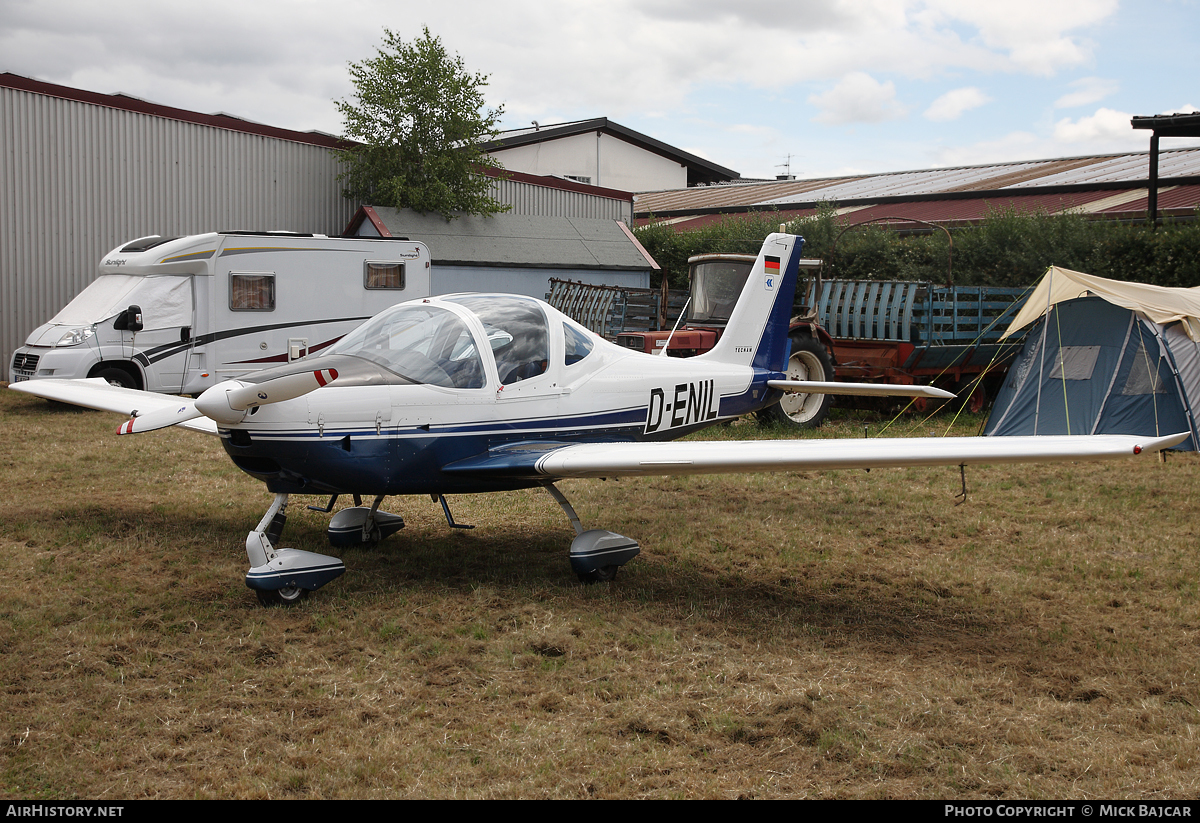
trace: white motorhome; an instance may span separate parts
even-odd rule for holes
[[[151,236],[125,243],[102,258],[99,277],[47,323],[36,329],[12,358],[9,380],[14,383],[30,379],[101,377],[116,385],[169,393],[196,394],[218,382],[320,351],[373,315],[394,304],[431,293],[430,256],[425,244],[404,239],[337,238],[281,232],[220,232],[174,238]]]

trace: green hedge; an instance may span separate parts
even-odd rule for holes
[[[1010,208],[989,213],[980,224],[951,230],[953,241],[953,278],[956,284],[1025,287],[1037,281],[1051,264],[1114,279],[1185,287],[1200,286],[1200,220],[1168,221],[1154,232],[1142,224],[1123,224],[1074,213],[1054,214],[1019,212]],[[876,223],[841,233],[854,222],[853,214],[839,218],[832,203],[811,217],[790,222],[786,230],[806,237],[804,255],[826,260],[825,276],[849,279],[887,279],[944,282],[947,275],[947,236],[940,230],[927,234],[902,235]],[[770,211],[729,217],[694,231],[677,231],[667,223],[652,223],[634,232],[668,275],[671,288],[687,288],[687,258],[694,254],[718,252],[756,253],[766,235],[778,229],[782,219]]]

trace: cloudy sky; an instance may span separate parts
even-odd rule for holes
[[[529,0],[343,0],[339,3],[298,0],[209,0],[205,4],[138,0],[0,0],[0,70],[97,92],[119,92],[190,110],[228,113],[279,127],[341,133],[334,101],[352,95],[346,64],[372,56],[386,27],[410,40],[426,26],[473,70],[490,75],[489,102],[504,107],[503,126],[513,128],[602,116],[752,177],[771,177],[785,168],[801,178],[1148,149],[1148,133],[1130,129],[1130,116],[1196,110],[1200,103],[1200,0],[564,0],[552,3]]]

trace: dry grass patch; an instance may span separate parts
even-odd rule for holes
[[[1200,635],[1195,553],[1200,459],[969,469],[969,499],[956,507],[959,473],[951,469],[671,478],[561,484],[586,522],[639,538],[644,552],[612,585],[580,587],[566,564],[571,528],[549,496],[536,491],[452,499],[455,518],[478,528],[451,533],[429,499],[392,499],[409,526],[375,550],[345,550],[348,574],[294,609],[261,609],[244,585],[244,538],[270,501],[263,487],[235,470],[214,440],[179,430],[117,440],[114,419],[0,391],[0,474],[10,502],[0,514],[0,794],[11,798],[272,797],[999,797],[1195,798],[1200,791],[1197,653]],[[293,506],[287,544],[324,552],[327,517]],[[832,432],[862,437],[862,420],[836,424]],[[751,426],[709,436],[761,436]]]

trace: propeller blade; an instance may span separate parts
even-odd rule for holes
[[[228,403],[231,409],[244,410],[254,406],[266,405],[300,397],[337,379],[338,374],[335,369],[323,369],[280,377],[257,384],[248,385],[228,392]]]
[[[337,380],[338,372],[334,369],[313,370],[271,379],[259,384],[244,384],[237,381],[227,381],[205,391],[194,403],[198,412],[220,423],[234,424],[241,421],[247,409],[297,398]]]
[[[135,412],[133,417],[118,428],[117,433],[121,435],[140,433],[160,429],[201,416],[201,412],[197,409],[194,401],[184,401],[178,406],[154,411],[139,415]]]

